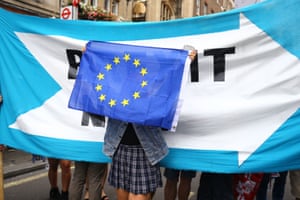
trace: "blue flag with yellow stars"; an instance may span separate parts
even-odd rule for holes
[[[179,97],[185,63],[188,55],[188,50],[160,48],[103,42],[89,41],[86,47],[86,50],[81,58],[79,71],[75,83],[69,102],[69,107],[71,108],[120,120],[145,125],[155,126],[171,129]]]

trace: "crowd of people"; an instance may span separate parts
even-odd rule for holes
[[[141,200],[139,199],[151,200],[158,188],[163,187],[163,200],[189,200],[191,193],[191,187],[192,179],[196,177],[197,171],[171,169],[172,168],[164,168],[165,185],[163,186],[161,177],[159,164],[149,164],[149,168],[156,168],[149,172],[141,172],[146,169],[145,165],[137,164],[146,161],[139,159],[133,161],[129,159],[130,157],[122,155],[117,157],[123,161],[115,161],[115,168],[109,169],[109,163],[95,163],[80,161],[74,161],[75,169],[71,178],[71,167],[72,161],[52,158],[48,158],[49,168],[48,175],[50,186],[50,200],[110,200],[104,190],[107,174],[110,169],[111,179],[107,182],[116,188],[116,195],[118,200]],[[291,193],[295,198],[295,200],[300,200],[300,170],[285,171],[273,173],[233,174],[202,172],[200,174],[200,180],[196,196],[196,200],[267,200],[267,193],[268,189],[272,188],[271,195],[271,200],[285,200],[284,196],[287,177],[289,173]],[[57,171],[59,166],[61,169],[61,189],[59,189],[57,181]],[[5,149],[5,145],[0,145],[0,152]],[[134,156],[139,155],[135,150]]]
[[[71,161],[51,159],[53,163],[57,163],[49,169],[49,179],[51,187],[50,192],[50,200],[110,200],[104,191],[104,187],[106,180],[108,169],[109,175],[108,183],[112,186],[116,188],[116,195],[118,200],[150,200],[154,197],[156,190],[163,186],[164,200],[188,200],[190,197],[192,179],[196,177],[197,171],[181,170],[165,168],[163,175],[166,179],[164,187],[162,183],[160,168],[159,164],[144,164],[148,162],[147,158],[141,159],[146,153],[137,153],[135,144],[132,151],[127,149],[123,154],[119,152],[114,160],[109,170],[107,163],[74,162],[75,168],[72,180],[70,185],[71,175],[70,165]],[[300,170],[294,170],[275,173],[236,174],[201,172],[200,181],[198,187],[196,199],[201,200],[267,200],[267,189],[272,187],[271,200],[285,200],[284,197],[287,175],[290,174],[291,193],[295,198],[295,200],[300,200]],[[62,185],[61,194],[58,188],[55,170],[59,164],[66,170],[62,170]],[[135,160],[131,159],[136,156],[140,156]],[[67,195],[70,188],[70,196]],[[121,149],[117,151],[125,151]],[[127,155],[132,153],[132,156]],[[127,153],[125,157],[124,153]]]

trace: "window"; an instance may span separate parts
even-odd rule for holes
[[[208,7],[207,3],[205,1],[203,11],[203,15],[205,15],[209,14]]]
[[[91,0],[91,4],[92,6],[96,6],[97,8],[98,4],[98,0]]]
[[[119,6],[119,2],[117,1],[113,1],[112,8],[112,13],[115,13],[113,14],[118,15]]]
[[[178,0],[177,2],[176,0],[176,13],[175,13],[177,18],[181,18],[182,16],[182,0]]]
[[[174,12],[172,8],[168,2],[163,1],[161,5],[161,14],[160,19],[161,21],[173,19],[171,18],[174,16]]]
[[[105,10],[110,11],[111,9],[110,10],[111,6],[111,0],[105,0],[104,5]]]
[[[196,0],[195,5],[195,15],[198,16],[201,14],[200,11],[200,0]]]

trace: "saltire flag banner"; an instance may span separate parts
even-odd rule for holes
[[[125,22],[97,22],[91,21],[50,19],[21,15],[0,9],[0,88],[3,99],[0,111],[0,143],[43,156],[95,162],[111,162],[102,152],[103,140],[105,129],[102,118],[96,115],[68,108],[68,102],[73,88],[84,46],[89,41],[102,41],[152,47],[182,49],[186,46],[193,46],[197,51],[197,59],[190,65],[189,76],[181,93],[183,100],[176,132],[165,132],[164,136],[169,146],[170,152],[161,162],[161,166],[202,171],[234,173],[247,172],[273,172],[300,168],[300,118],[299,114],[300,98],[300,30],[298,25],[300,20],[300,0],[266,0],[256,4],[222,13],[205,16],[161,22],[143,22],[139,23]]]
[[[91,41],[86,45],[86,49],[81,58],[79,70],[71,96],[69,103],[69,107],[75,109],[124,121],[136,123],[143,125],[156,126],[171,130],[173,123],[179,98],[180,89],[186,63],[188,56],[188,51],[184,50],[159,48],[122,44],[95,41]]]

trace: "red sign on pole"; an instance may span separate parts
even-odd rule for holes
[[[72,0],[72,5],[75,7],[77,7],[80,1],[81,0]]]
[[[68,20],[68,19],[72,19],[72,8],[73,7],[70,6],[62,8],[61,13],[61,19]]]

